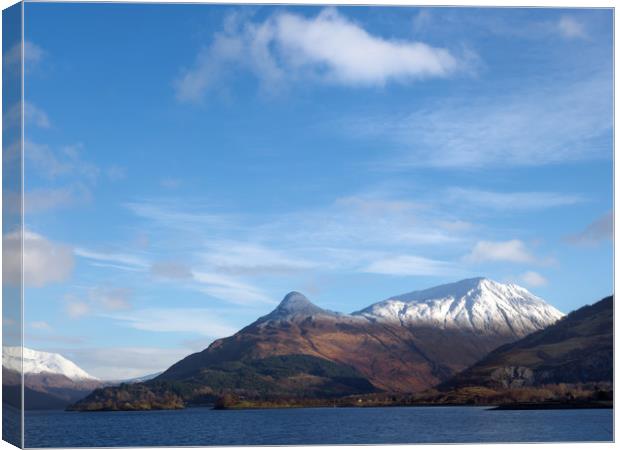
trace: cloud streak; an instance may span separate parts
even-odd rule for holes
[[[215,310],[203,308],[148,308],[133,311],[129,314],[105,314],[101,316],[114,320],[123,325],[139,330],[155,332],[164,332],[193,333],[214,338],[231,335],[236,332],[235,327],[229,326],[223,316]]]
[[[443,276],[459,272],[453,264],[448,262],[436,260],[414,255],[393,255],[395,256],[386,257],[373,262],[361,270],[363,272],[388,275],[405,276]]]
[[[430,167],[444,169],[477,169],[520,166],[525,167],[589,160],[611,159],[612,80],[609,76],[600,74],[587,80],[567,84],[530,87],[512,95],[486,99],[447,102],[419,109],[409,114],[378,116],[351,120],[339,126],[355,138],[388,140],[394,146],[394,155],[391,163],[377,163],[392,169],[402,170],[417,167]]]
[[[587,201],[584,196],[576,194],[566,194],[550,192],[498,192],[467,188],[451,188],[446,191],[447,201],[462,204],[467,204],[476,208],[489,209],[503,211],[524,211],[548,209],[548,208],[572,205]]]

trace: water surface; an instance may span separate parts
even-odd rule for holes
[[[55,411],[32,411],[25,414],[26,447],[153,446],[264,445],[437,443],[588,441],[612,441],[613,410],[568,410],[492,411],[482,407],[391,407],[386,408],[321,408],[221,411],[204,408],[192,408],[176,411],[124,412],[104,412],[86,413]]]

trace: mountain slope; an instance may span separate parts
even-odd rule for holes
[[[583,307],[571,313],[555,324],[513,343],[505,345],[492,352],[480,361],[441,386],[448,388],[471,386],[506,387],[534,386],[552,383],[613,382],[613,297],[610,296],[592,305]]]
[[[306,355],[283,355],[259,359],[228,361],[210,364],[182,378],[168,380],[159,378],[142,383],[124,384],[118,387],[109,387],[96,390],[84,399],[71,406],[73,411],[175,409],[188,405],[198,405],[212,402],[224,395],[235,395],[246,399],[281,400],[292,398],[319,398],[323,399],[355,394],[365,394],[378,391],[373,385],[353,368],[327,360]]]

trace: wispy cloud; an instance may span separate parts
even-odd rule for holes
[[[77,319],[88,315],[101,314],[101,312],[120,311],[131,309],[131,299],[132,291],[126,288],[94,286],[83,290],[81,294],[70,293],[65,295],[64,300],[65,312],[70,318]]]
[[[273,304],[274,300],[264,293],[261,289],[242,281],[237,278],[215,273],[194,271],[193,274],[197,283],[191,286],[200,291],[212,296],[226,301],[243,305],[253,304],[257,302],[262,303]]]
[[[137,255],[124,253],[116,253],[114,252],[110,253],[93,251],[88,249],[78,247],[74,249],[74,252],[77,256],[91,260],[107,263],[117,264],[114,266],[120,268],[127,267],[134,270],[138,269],[141,270],[145,270],[150,266],[147,260]]]
[[[102,314],[103,317],[112,319],[123,325],[139,330],[157,332],[171,332],[194,333],[214,338],[231,335],[236,332],[235,327],[228,325],[226,318],[216,310],[203,308],[151,308],[131,311],[131,314]]]
[[[287,12],[276,13],[262,22],[254,23],[238,15],[229,16],[223,32],[216,34],[213,43],[200,52],[193,68],[184,71],[175,83],[177,98],[182,101],[200,101],[208,90],[213,88],[231,73],[230,66],[245,68],[255,74],[265,84],[271,87],[299,79],[322,82],[345,86],[382,86],[391,82],[408,82],[431,77],[447,77],[462,68],[464,62],[447,49],[434,47],[425,43],[405,40],[387,39],[370,33],[360,25],[350,20],[333,8],[326,8],[313,18]]]
[[[609,76],[600,74],[587,80],[571,83],[531,87],[514,94],[485,99],[448,102],[420,108],[409,114],[377,116],[363,119],[351,119],[345,124],[339,124],[339,129],[347,130],[353,138],[389,140],[392,144],[395,156],[388,167],[392,169],[406,169],[417,166],[442,168],[479,169],[493,167],[534,166],[598,159],[610,159],[612,155],[610,148],[612,124],[612,81]]]
[[[3,126],[6,128],[4,129],[21,125],[22,113],[23,112],[24,126],[28,128],[35,126],[41,128],[48,128],[52,125],[46,112],[41,109],[37,106],[30,102],[23,102],[23,111],[22,110],[22,102],[18,102],[11,106],[3,116]]]
[[[613,238],[613,224],[614,220],[613,216],[613,212],[610,211],[592,222],[583,230],[567,237],[568,242],[578,245],[595,245],[605,241],[612,240]]]
[[[360,270],[363,272],[389,275],[408,276],[444,276],[457,273],[462,273],[450,262],[436,260],[414,255],[393,255],[373,262]]]
[[[467,188],[451,188],[446,191],[447,200],[453,202],[460,204],[466,204],[478,208],[498,210],[520,211],[529,210],[537,210],[555,207],[571,205],[587,201],[584,196],[577,194],[566,194],[550,192],[503,192],[489,191]]]
[[[90,304],[86,302],[71,294],[67,294],[64,299],[65,303],[65,311],[68,316],[73,319],[77,319],[87,315],[91,312],[91,308]]]
[[[224,240],[213,244],[207,244],[205,249],[200,256],[201,261],[219,272],[234,274],[261,275],[259,274],[279,274],[315,268],[317,264],[311,261],[287,255],[282,252],[258,244]]]
[[[82,158],[83,149],[83,145],[79,144],[66,146],[57,151],[53,150],[48,146],[44,144],[39,144],[28,140],[24,142],[24,153],[30,168],[31,167],[44,177],[50,179],[56,179],[62,176],[77,176],[91,182],[97,178],[100,172],[99,168],[93,164],[86,161]]]
[[[205,227],[224,226],[231,224],[231,218],[224,215],[211,212],[206,210],[211,205],[201,202],[194,204],[187,198],[180,204],[187,205],[186,209],[180,209],[178,199],[172,199],[144,200],[124,203],[124,206],[135,215],[150,222],[155,225],[172,230],[187,230],[192,231],[205,229]]]
[[[3,63],[12,70],[20,64],[22,60],[22,49],[23,51],[24,70],[27,74],[30,71],[42,60],[46,53],[40,46],[30,41],[24,41],[23,48],[21,42],[20,42],[12,46],[7,52],[3,53]]]

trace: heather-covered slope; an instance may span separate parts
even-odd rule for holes
[[[448,388],[471,386],[481,386],[505,388],[560,383],[613,382],[613,297],[610,296],[592,305],[583,307],[571,313],[555,324],[515,342],[498,348],[480,361],[442,386]]]
[[[290,398],[328,398],[356,394],[365,394],[379,391],[353,368],[327,360],[306,355],[286,355],[250,360],[224,361],[209,365],[177,379],[156,379],[145,382],[98,389],[81,401],[74,405],[69,409],[81,411],[104,410],[138,410],[182,408],[186,405],[196,405],[212,403],[225,394],[229,394],[248,399],[272,399],[281,401]]]

